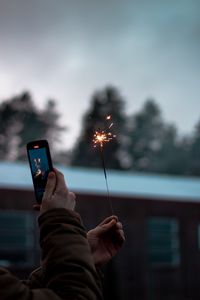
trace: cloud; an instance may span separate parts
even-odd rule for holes
[[[82,115],[89,105],[89,99],[94,89],[102,87],[108,83],[118,85],[127,100],[128,111],[133,111],[139,108],[147,97],[155,97],[163,109],[165,117],[172,121],[176,121],[182,130],[189,131],[197,119],[200,108],[198,98],[200,62],[199,58],[200,46],[199,34],[200,24],[200,2],[196,0],[159,1],[155,0],[130,1],[108,0],[97,1],[89,0],[76,0],[72,1],[62,0],[57,1],[51,0],[19,1],[1,0],[0,5],[0,83],[1,87],[0,98],[7,97],[24,89],[30,89],[34,94],[40,106],[47,97],[51,96],[59,100],[59,107],[63,114],[63,122],[71,125],[71,140],[77,135]],[[181,109],[182,114],[177,113]]]

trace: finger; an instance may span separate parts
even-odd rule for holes
[[[123,230],[118,230],[117,233],[125,239],[125,235]]]
[[[73,192],[69,192],[68,196],[70,201],[71,201],[71,208],[73,211],[76,205],[76,196]]]
[[[117,243],[121,245],[121,243],[122,245],[125,240],[125,238],[124,231],[122,230],[118,230],[115,235],[116,237],[116,239]]]
[[[103,220],[98,226],[100,226],[110,222],[111,220],[116,219],[114,220],[118,221],[118,217],[115,215],[111,215],[113,216],[110,216]]]
[[[75,193],[70,191],[69,194],[69,198],[75,200],[76,200],[76,197]]]
[[[122,223],[121,222],[117,222],[116,227],[117,225],[117,232],[119,232],[119,233],[123,238],[125,242],[125,236]]]
[[[117,222],[116,225],[117,229],[123,229],[122,223],[121,222]]]
[[[104,234],[108,232],[114,228],[116,224],[116,219],[112,219],[109,223],[106,223],[102,225],[97,226],[96,228],[96,232],[99,234]]]
[[[37,204],[33,205],[33,210],[37,211],[41,211],[40,210],[41,205]]]
[[[54,169],[56,176],[57,181],[55,193],[59,192],[60,191],[65,190],[67,193],[68,191],[65,181],[63,173],[62,173],[55,168]]]
[[[42,201],[49,200],[53,194],[55,190],[56,186],[56,177],[54,172],[50,172],[48,176],[47,184],[46,185],[45,190]]]

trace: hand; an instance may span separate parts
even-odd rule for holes
[[[64,179],[64,175],[56,169],[54,169],[54,171],[49,173],[47,182],[46,186],[41,205],[34,205],[34,209],[36,210],[40,210],[41,214],[51,209],[56,208],[63,208],[73,210],[75,206],[75,194],[71,192],[69,192]]]
[[[118,218],[115,216],[111,216],[107,218],[96,227],[88,232],[87,234],[87,238],[91,249],[94,262],[96,266],[101,265],[102,265],[107,262],[114,256],[115,256],[121,247],[125,240],[124,232],[123,229],[122,225],[119,221],[118,223]]]

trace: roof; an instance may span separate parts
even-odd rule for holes
[[[110,195],[116,196],[133,197],[138,197],[152,199],[174,200],[179,201],[187,201],[200,202],[200,178],[194,177],[186,177],[172,176],[149,174],[137,173],[126,171],[121,171],[107,170],[108,183]],[[99,169],[93,169],[69,167],[61,167],[57,166],[64,174],[70,190],[84,194],[96,194],[103,195],[107,193],[105,180],[103,170]],[[0,187],[7,188],[31,190],[33,189],[32,180],[28,163],[22,163],[0,162]]]

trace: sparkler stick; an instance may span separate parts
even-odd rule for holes
[[[108,184],[108,182],[106,168],[104,154],[104,143],[108,142],[117,136],[115,135],[114,135],[110,132],[108,132],[104,131],[100,129],[97,131],[95,131],[93,138],[93,143],[95,148],[98,144],[99,145],[101,161],[102,161],[102,165],[105,179],[107,191],[107,197],[110,207],[112,215],[114,214],[114,212],[112,202],[110,196]],[[110,114],[109,116],[106,117],[106,120],[110,120],[111,118]],[[113,123],[111,123],[108,128],[109,130],[113,125]]]

